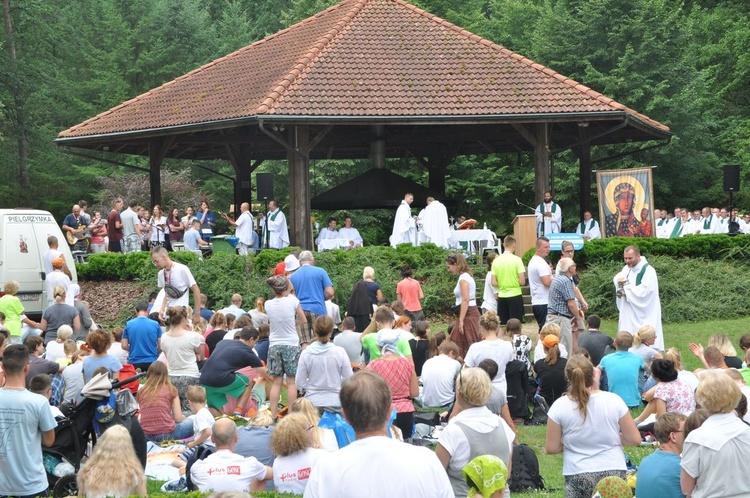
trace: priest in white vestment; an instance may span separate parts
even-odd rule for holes
[[[656,237],[664,239],[669,238],[672,231],[673,226],[671,221],[667,217],[667,210],[660,210],[660,214],[659,218],[655,221],[656,233]]]
[[[391,246],[395,248],[398,244],[409,243],[416,246],[416,224],[411,212],[410,204],[413,202],[413,194],[407,193],[398,208],[395,216],[393,230],[389,240]]]
[[[656,337],[655,348],[664,351],[664,338],[662,329],[658,279],[656,272],[640,254],[640,250],[635,246],[628,246],[624,252],[625,267],[613,278],[616,294],[616,304],[619,311],[619,318],[618,331],[626,331],[634,335],[642,325],[652,325],[656,330]]]
[[[266,218],[266,222],[264,226],[268,233],[268,247],[274,249],[282,249],[289,246],[290,242],[286,218],[284,214],[280,209],[277,201],[273,200],[269,202],[269,211]],[[266,234],[264,234],[263,243],[266,241]]]
[[[362,247],[363,243],[363,240],[358,230],[352,226],[352,219],[350,216],[346,216],[344,221],[345,225],[339,229],[339,237],[345,240],[349,240],[349,247],[352,248]]]
[[[540,237],[550,233],[561,233],[562,212],[561,207],[553,201],[551,192],[544,192],[544,202],[535,208],[535,212],[537,227],[537,232]]]
[[[702,209],[702,214],[703,220],[699,227],[699,233],[704,234],[714,234],[723,233],[723,227],[717,214],[712,213],[710,208],[706,207]]]
[[[422,222],[422,228],[426,242],[430,242],[440,247],[449,248],[450,229],[450,225],[445,205],[432,197],[428,197],[427,202],[427,206],[424,210]]]
[[[318,236],[316,239],[316,243],[319,247],[321,240],[330,239],[339,239],[340,235],[338,231],[336,231],[337,222],[335,218],[329,218],[327,227],[325,227],[320,231]]]
[[[584,218],[581,223],[577,224],[576,233],[582,236],[583,239],[587,241],[601,238],[601,233],[599,225],[592,217],[591,212],[587,211],[584,214]]]

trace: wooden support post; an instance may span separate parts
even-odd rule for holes
[[[151,142],[150,141],[148,146],[149,160],[149,178],[151,206],[161,204],[161,190],[160,167],[169,149],[174,142],[174,136],[168,136],[166,138]]]
[[[592,177],[591,155],[590,144],[586,142],[576,149],[579,160],[579,192],[580,214],[582,220],[583,218],[583,213],[592,210],[592,195],[591,191]]]
[[[289,129],[288,142],[293,150],[288,152],[289,190],[290,204],[289,208],[290,236],[291,244],[299,246],[303,249],[313,250],[312,226],[310,222],[311,216],[309,171],[309,128],[305,126],[294,126]]]
[[[443,164],[442,162],[431,163],[433,163],[428,167],[429,177],[429,189],[439,193],[445,196],[446,178],[447,164]]]
[[[535,163],[535,200],[537,205],[543,203],[544,194],[549,188],[549,133],[547,124],[544,123],[535,125],[534,161]]]

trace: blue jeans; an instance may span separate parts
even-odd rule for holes
[[[166,440],[181,440],[189,438],[194,435],[193,422],[193,418],[187,418],[176,425],[172,432],[161,434],[154,434],[152,435],[146,434],[146,440],[156,443]]]

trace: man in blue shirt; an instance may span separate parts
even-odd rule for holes
[[[183,241],[188,249],[192,251],[196,251],[210,248],[210,243],[205,241],[201,236],[200,229],[202,224],[197,219],[192,221],[191,226],[184,234]]]
[[[148,317],[148,303],[144,301],[139,301],[136,305],[137,316],[129,321],[127,323],[123,333],[121,344],[123,350],[129,351],[128,362],[143,372],[147,372],[148,368],[158,357],[160,349],[160,340],[162,333],[159,323],[153,320]]]
[[[654,427],[654,435],[660,444],[660,448],[642,460],[637,472],[636,493],[637,498],[684,498],[680,484],[681,462],[680,455],[683,451],[685,415],[677,412],[667,412],[658,417]]]
[[[56,423],[46,397],[32,393],[26,389],[25,378],[29,368],[29,351],[24,345],[8,345],[3,354],[4,387],[0,388],[0,496],[47,496],[48,484],[43,464],[42,453],[42,445],[49,447],[54,443]]]
[[[300,345],[303,346],[312,342],[314,335],[312,328],[316,316],[327,315],[325,301],[334,298],[334,289],[330,277],[324,269],[314,266],[314,255],[309,251],[302,251],[299,256],[300,268],[293,273],[289,278],[293,285],[297,297],[300,301],[300,305],[307,318],[307,323],[297,326],[298,334],[300,338]]]
[[[628,332],[621,331],[616,335],[615,342],[616,352],[602,358],[599,367],[607,376],[609,391],[619,395],[629,408],[640,407],[641,403],[642,388],[645,365],[642,357],[628,351],[633,342],[633,336]]]

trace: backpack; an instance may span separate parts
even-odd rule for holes
[[[539,463],[536,455],[532,448],[524,444],[520,444],[513,447],[512,462],[512,471],[509,480],[509,488],[511,492],[516,492],[529,489],[532,490],[545,490],[543,479],[539,472]]]
[[[188,458],[186,464],[186,470],[185,474],[187,490],[190,491],[196,491],[197,489],[193,483],[191,477],[191,468],[196,461],[202,460],[215,452],[215,448],[207,445],[200,445],[195,448],[195,450]]]
[[[549,407],[544,397],[538,394],[533,397],[533,414],[530,421],[530,425],[536,426],[543,425],[547,425],[547,414]]]

